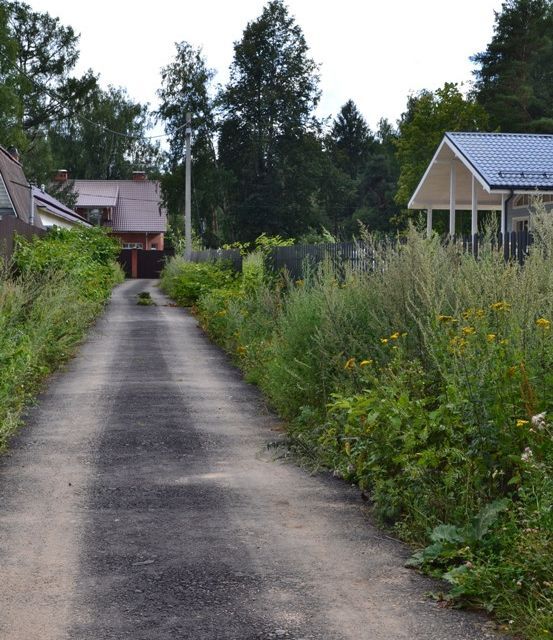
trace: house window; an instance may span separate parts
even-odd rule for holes
[[[123,249],[143,249],[143,243],[123,243]]]
[[[14,216],[15,212],[10,198],[4,183],[2,176],[0,174],[0,218],[6,215]]]
[[[151,250],[157,250],[157,245],[156,243],[152,243],[150,247]]]
[[[520,217],[516,218],[513,218],[512,227],[513,231],[518,232],[527,231],[529,228],[529,217]]]
[[[532,206],[537,199],[538,203],[540,201],[544,204],[549,204],[553,202],[553,194],[541,194],[537,193],[535,194],[524,194],[517,196],[513,204],[514,208],[520,208]]]
[[[87,219],[92,225],[96,226],[100,226],[102,221],[102,210],[98,208],[93,208],[88,211]]]

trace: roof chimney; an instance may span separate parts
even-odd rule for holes
[[[144,171],[133,171],[132,174],[132,180],[135,181],[146,181],[146,172]]]
[[[13,159],[18,162],[20,162],[20,155],[18,150],[15,146],[11,146],[8,148],[8,152]]]
[[[68,179],[68,171],[65,169],[58,169],[56,174],[54,177],[54,181],[57,182],[62,183],[67,181]]]

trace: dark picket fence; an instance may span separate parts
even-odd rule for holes
[[[235,249],[209,249],[201,251],[191,251],[191,261],[197,263],[208,263],[223,262],[231,265],[233,270],[238,273],[242,271],[243,258],[239,250]]]
[[[35,236],[43,236],[47,231],[31,225],[13,216],[5,216],[0,219],[0,256],[6,263],[10,260],[13,254],[14,246],[14,238],[16,234],[29,239]]]
[[[388,251],[404,244],[405,240],[400,237],[378,239],[378,243],[370,245],[361,242],[309,245],[296,245],[285,247],[275,247],[269,252],[266,262],[268,268],[277,274],[285,270],[290,278],[296,280],[304,278],[307,271],[316,269],[320,263],[329,262],[340,273],[349,270],[360,273],[366,273],[383,268]],[[506,261],[513,260],[523,265],[533,241],[532,234],[525,230],[524,231],[501,234],[486,240],[480,235],[471,236],[445,237],[443,242],[454,243],[462,252],[472,254],[477,259],[484,242],[491,243],[491,247],[501,253]]]

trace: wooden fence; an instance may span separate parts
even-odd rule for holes
[[[191,261],[196,263],[215,262],[225,262],[230,264],[235,272],[241,272],[243,260],[242,256],[239,250],[235,249],[229,249],[225,250],[221,249],[209,249],[201,251],[191,251]]]
[[[29,239],[34,236],[41,236],[46,234],[46,230],[38,228],[25,222],[13,216],[5,216],[0,219],[0,256],[8,263],[13,254],[14,246],[14,238],[16,234]]]
[[[406,241],[400,238],[383,238],[373,245],[357,242],[309,245],[296,245],[285,247],[276,247],[269,252],[266,262],[268,268],[276,273],[284,271],[294,280],[302,279],[306,274],[306,270],[313,269],[323,262],[329,262],[338,270],[344,271],[348,269],[357,272],[366,273],[382,267],[382,262],[390,249],[394,250]],[[505,260],[515,260],[523,264],[533,243],[533,235],[526,230],[497,236],[486,239],[480,235],[460,237],[446,237],[443,242],[454,243],[463,252],[472,254],[477,259],[485,241],[494,250],[501,252]]]

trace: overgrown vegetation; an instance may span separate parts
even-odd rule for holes
[[[10,436],[18,426],[22,410],[35,396],[44,378],[70,356],[89,325],[97,315],[108,298],[113,285],[122,278],[121,270],[114,262],[119,249],[116,242],[99,229],[52,230],[43,239],[35,239],[31,242],[19,239],[11,270],[6,268],[0,276],[0,448],[4,448]]]
[[[427,239],[411,228],[405,243],[376,251],[375,270],[362,276],[351,272],[338,279],[330,264],[296,283],[265,275],[259,253],[245,259],[243,278],[220,284],[218,267],[201,267],[212,271],[213,289],[207,281],[196,302],[197,315],[208,333],[231,353],[250,380],[260,386],[279,413],[288,420],[290,437],[294,445],[349,481],[355,481],[370,495],[377,519],[419,549],[411,562],[450,581],[452,599],[493,612],[505,627],[535,640],[553,634],[553,275],[550,261],[553,250],[553,223],[537,215],[534,230],[536,242],[524,267],[507,262],[488,245],[477,260],[436,238]],[[169,264],[166,272],[179,280],[175,265]]]

